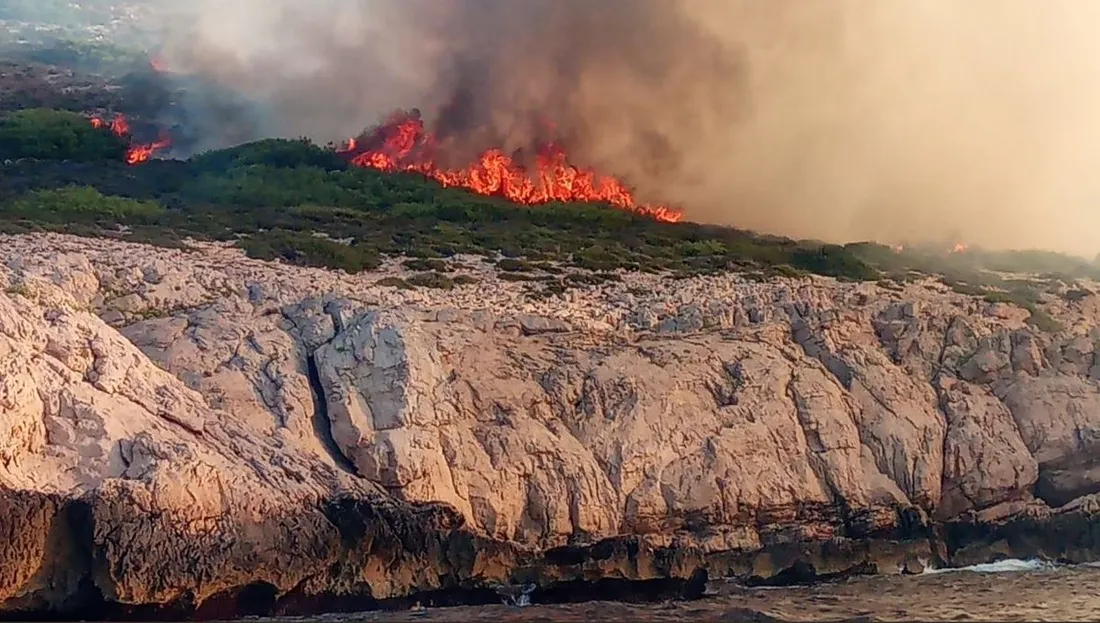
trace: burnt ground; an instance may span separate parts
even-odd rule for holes
[[[80,73],[60,67],[0,59],[0,114],[27,108],[47,108],[77,112],[86,112],[121,109],[123,104],[119,86],[110,83],[104,78]]]
[[[179,89],[172,77],[159,74],[151,68],[141,67],[121,75],[110,76],[80,71],[66,67],[18,60],[5,56],[0,49],[0,116],[17,110],[41,108],[93,115],[125,114],[133,123],[159,124],[169,114],[179,97]]]

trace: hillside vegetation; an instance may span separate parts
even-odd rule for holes
[[[132,229],[135,238],[167,244],[186,236],[202,239],[240,239],[251,254],[354,270],[371,267],[382,254],[432,258],[464,253],[499,254],[536,261],[552,260],[594,270],[666,270],[695,273],[729,269],[786,269],[862,280],[877,276],[873,268],[843,247],[764,237],[733,229],[692,224],[665,224],[604,205],[556,204],[527,207],[454,189],[446,189],[418,175],[394,175],[349,166],[337,153],[304,140],[273,139],[200,155],[185,161],[154,161],[138,167],[125,166],[111,132],[92,128],[76,114],[47,111],[20,111],[0,122],[0,142],[9,161],[0,177],[0,222],[6,231],[53,229],[90,233],[115,232],[121,225]]]
[[[160,160],[133,167],[121,162],[125,145],[107,130],[93,129],[80,114],[29,109],[0,118],[0,150],[5,161],[0,172],[0,229],[7,232],[56,230],[88,235],[119,235],[120,227],[132,239],[173,246],[185,238],[235,240],[252,256],[361,272],[377,265],[384,254],[433,259],[463,253],[520,258],[501,269],[520,281],[529,266],[563,265],[605,273],[617,270],[668,271],[682,276],[732,270],[758,275],[811,273],[852,280],[885,279],[901,280],[934,273],[961,291],[1032,302],[1035,285],[1098,276],[1097,265],[1077,258],[1041,252],[972,252],[950,255],[939,249],[907,249],[903,252],[871,243],[841,246],[760,235],[732,228],[688,223],[666,224],[604,205],[558,203],[528,207],[441,186],[416,174],[387,174],[350,166],[335,151],[304,140],[270,139],[196,156],[186,161]],[[1005,278],[1003,272],[1033,273],[1026,288]]]

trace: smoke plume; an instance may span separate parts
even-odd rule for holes
[[[874,239],[886,242],[947,241],[998,247],[1041,247],[1091,255],[1100,249],[1100,178],[1093,171],[1100,144],[1100,4],[1075,0],[928,0],[923,2],[754,0],[198,0],[171,17],[162,57],[172,69],[200,74],[254,102],[250,126],[256,134],[307,135],[322,141],[351,137],[395,109],[417,107],[437,129],[450,157],[459,161],[489,147],[522,150],[550,136],[567,145],[573,161],[625,179],[638,190],[639,199],[681,205],[689,218],[786,235],[840,241]]]

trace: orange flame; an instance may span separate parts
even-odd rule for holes
[[[637,203],[632,193],[620,180],[571,165],[563,148],[553,144],[544,145],[536,156],[534,171],[529,170],[500,150],[486,150],[473,164],[461,169],[437,168],[432,157],[435,144],[435,137],[425,130],[423,121],[417,117],[401,113],[363,139],[372,148],[360,149],[360,140],[353,138],[338,152],[352,154],[351,163],[357,166],[392,172],[401,171],[418,173],[435,180],[445,187],[463,188],[482,195],[503,197],[516,203],[532,205],[554,202],[605,202],[622,209],[646,215],[663,222],[680,222],[683,217],[682,213],[666,206],[644,205]]]
[[[156,153],[171,147],[171,140],[167,137],[162,137],[151,144],[133,143],[131,138],[131,143],[126,155],[126,162],[132,165],[148,161]],[[131,131],[128,120],[121,114],[116,114],[109,124],[103,119],[99,117],[91,117],[90,122],[96,129],[109,128],[111,132],[120,137],[130,137]]]
[[[955,244],[950,253],[956,254],[961,253],[966,253],[969,249],[969,245],[965,243],[959,243]]]
[[[128,122],[122,114],[117,114],[110,124],[110,130],[118,136],[125,136],[130,134],[130,127]]]
[[[132,165],[148,161],[157,152],[171,147],[171,140],[166,137],[152,143],[132,145],[129,149],[126,156],[126,162]]]

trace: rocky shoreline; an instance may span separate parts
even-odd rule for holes
[[[1096,561],[1100,474],[1094,463],[1100,426],[1100,296],[1076,284],[1044,295],[1042,307],[1063,329],[1049,333],[1027,323],[1030,311],[957,293],[932,280],[909,283],[842,283],[818,277],[756,281],[737,275],[683,279],[633,273],[546,301],[473,258],[455,258],[471,283],[447,290],[405,289],[378,284],[404,273],[399,261],[359,276],[250,260],[231,247],[212,245],[176,250],[56,235],[24,235],[0,241],[0,618],[178,619],[499,602],[527,586],[534,603],[592,599],[696,598],[717,577],[783,585],[860,573],[915,573],[927,565],[966,565],[1009,557]]]

